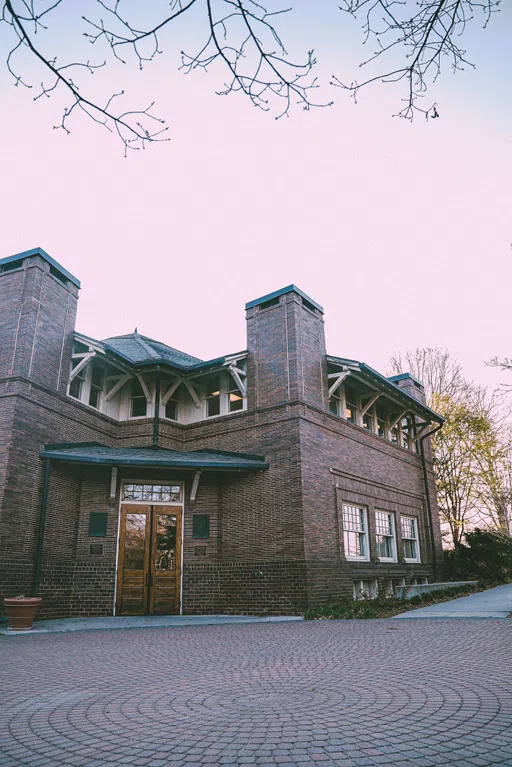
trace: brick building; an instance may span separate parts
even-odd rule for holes
[[[422,384],[407,373],[388,379],[363,363],[326,354],[322,308],[293,285],[247,304],[247,350],[204,362],[136,332],[99,341],[74,331],[79,281],[39,248],[0,261],[0,584],[3,595],[40,593],[46,616],[171,613],[295,613],[330,597],[361,596],[434,577],[442,548],[428,435],[443,420],[425,405]]]

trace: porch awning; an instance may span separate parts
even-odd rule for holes
[[[263,456],[218,450],[214,451],[206,449],[194,451],[179,451],[158,447],[109,447],[92,441],[91,443],[69,443],[47,444],[39,455],[43,458],[58,461],[94,465],[123,466],[141,466],[154,468],[169,467],[200,470],[265,470],[270,467]]]

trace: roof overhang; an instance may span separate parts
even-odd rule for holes
[[[209,471],[266,471],[269,467],[263,456],[217,450],[178,451],[159,447],[138,447],[133,448],[109,447],[96,442],[90,443],[66,443],[46,444],[40,454],[41,458],[62,462],[87,465],[122,466],[136,466],[150,468],[174,468]]]
[[[347,359],[335,357],[327,355],[327,359],[328,363],[338,366],[341,370],[347,370],[355,378],[363,382],[376,391],[380,391],[395,403],[420,416],[427,421],[442,424],[446,421],[442,416],[415,398],[408,394],[393,382],[365,363]]]

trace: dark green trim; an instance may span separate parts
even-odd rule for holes
[[[33,596],[38,596],[40,584],[44,536],[49,486],[51,463],[50,459],[46,458],[44,462],[43,473],[43,483],[42,488],[38,529],[34,568]]]
[[[155,385],[155,400],[154,405],[153,428],[153,447],[158,447],[159,435],[159,418],[160,400],[161,378],[160,366],[157,366],[156,370]]]
[[[40,248],[35,248],[1,259],[0,260],[0,267],[11,262],[35,256],[39,256],[58,271],[68,280],[73,283],[76,287],[80,288],[80,281],[75,277],[42,249]]]
[[[293,291],[310,303],[322,313],[324,308],[293,284],[292,284],[283,288],[246,303],[245,308],[247,310],[274,298],[277,298]]]

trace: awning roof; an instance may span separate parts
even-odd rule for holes
[[[45,445],[40,457],[59,461],[95,465],[124,466],[167,467],[208,470],[267,470],[269,465],[262,456],[224,451],[199,450],[195,451],[179,451],[158,447],[110,447],[97,443],[61,443]]]

